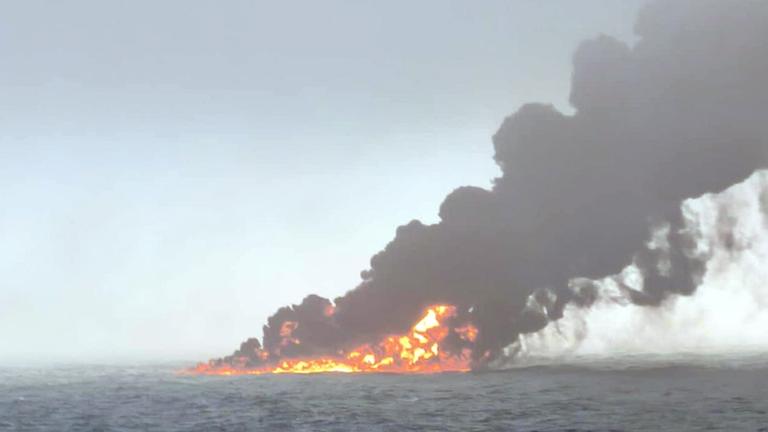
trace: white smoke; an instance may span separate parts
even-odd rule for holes
[[[546,359],[550,360],[583,357],[647,354],[748,352],[768,350],[768,216],[766,206],[768,191],[768,170],[755,174],[747,180],[719,194],[705,196],[684,202],[684,211],[688,218],[688,230],[696,234],[696,252],[706,256],[706,274],[702,283],[692,296],[671,296],[659,307],[638,306],[630,302],[627,294],[612,277],[597,283],[599,297],[589,308],[572,304],[566,307],[563,318],[552,322],[540,331],[522,336],[515,349],[517,360]],[[629,286],[642,284],[642,276],[631,266],[623,272],[623,279]],[[661,240],[653,239],[651,247],[666,247]]]

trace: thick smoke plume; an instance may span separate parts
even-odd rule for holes
[[[768,230],[765,225],[767,214],[763,201],[768,191],[768,171],[762,171],[724,192],[687,201],[684,206],[687,215],[685,231],[690,235],[689,239],[706,259],[706,273],[694,296],[671,296],[655,309],[632,304],[618,281],[634,286],[643,284],[636,268],[626,268],[623,274],[592,282],[597,288],[597,296],[589,309],[572,303],[567,306],[562,319],[552,322],[539,332],[523,335],[514,347],[518,354],[514,361],[515,365],[569,361],[594,360],[604,357],[612,358],[618,355],[649,354],[667,354],[698,353],[714,354],[738,352],[745,353],[764,353],[768,347],[768,283]]]
[[[437,303],[457,305],[460,320],[471,321],[480,331],[473,351],[478,367],[497,357],[523,334],[536,332],[562,316],[566,305],[590,306],[598,297],[597,286],[591,281],[617,274],[631,266],[643,283],[634,285],[616,276],[617,287],[634,305],[659,305],[672,294],[691,295],[706,275],[707,252],[698,249],[681,201],[724,190],[768,165],[768,1],[683,0],[658,2],[643,8],[636,21],[637,42],[633,47],[605,35],[580,44],[574,56],[570,101],[576,112],[569,116],[546,104],[527,104],[505,120],[493,138],[496,160],[502,172],[491,190],[464,186],[449,194],[439,209],[440,222],[429,226],[415,220],[397,229],[396,238],[372,258],[359,286],[333,301],[311,295],[298,305],[282,308],[264,325],[263,348],[255,338],[245,343],[235,355],[248,358],[248,365],[260,365],[262,349],[272,358],[326,355],[408,329],[426,306]],[[720,223],[726,245],[730,219],[726,213]],[[764,191],[760,203],[768,208],[768,198]]]

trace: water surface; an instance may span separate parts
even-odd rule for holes
[[[398,375],[348,375],[204,377],[176,375],[179,365],[139,366],[65,366],[38,368],[0,367],[0,431],[349,431],[465,431],[510,430],[514,431],[661,430],[687,431],[697,430],[768,431],[768,358],[754,356],[746,358],[646,359],[628,358],[578,361],[568,364],[529,366],[498,372],[414,376]]]

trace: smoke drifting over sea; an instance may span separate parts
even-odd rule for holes
[[[765,224],[768,214],[763,206],[768,189],[768,171],[760,171],[748,180],[721,193],[687,201],[684,206],[689,217],[686,228],[695,234],[695,248],[707,256],[705,277],[693,296],[672,296],[658,307],[651,308],[634,305],[612,277],[593,282],[599,288],[595,301],[588,309],[574,304],[566,307],[563,318],[550,324],[541,331],[523,336],[513,350],[518,353],[517,361],[521,364],[557,359],[632,354],[701,353],[730,351],[763,352],[768,348],[768,282],[768,231]],[[639,284],[636,269],[629,268],[624,271],[627,278]]]
[[[686,200],[724,191],[768,166],[768,3],[757,1],[678,0],[653,3],[642,10],[636,22],[637,41],[634,47],[604,35],[580,44],[573,58],[571,102],[576,112],[568,116],[545,104],[527,104],[506,119],[493,137],[496,161],[503,172],[490,190],[473,187],[459,187],[446,198],[439,210],[440,222],[429,226],[415,220],[398,228],[395,238],[372,259],[358,286],[332,302],[311,294],[300,304],[280,309],[264,325],[262,342],[251,338],[232,356],[217,361],[221,364],[244,358],[246,368],[285,358],[332,356],[362,343],[374,343],[388,335],[406,332],[430,304],[449,304],[456,307],[455,325],[470,323],[479,331],[470,346],[475,367],[482,367],[512,353],[534,333],[552,330],[560,318],[574,323],[574,311],[604,310],[608,286],[622,303],[638,310],[657,310],[672,298],[694,294],[701,284],[718,284],[713,268],[750,249],[753,244],[738,235],[742,209],[731,200],[701,199],[717,207],[715,219],[704,225]],[[761,214],[762,231],[768,226],[768,189],[763,181],[751,180],[764,186],[746,188],[755,198],[749,208]],[[448,338],[446,349],[461,353],[467,342]]]

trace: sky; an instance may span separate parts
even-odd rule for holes
[[[444,196],[461,184],[488,187],[499,172],[492,159],[491,137],[503,119],[527,101],[547,102],[568,113],[571,54],[580,41],[605,33],[632,42],[634,16],[642,2],[605,0],[538,2],[532,0],[444,1],[235,1],[54,1],[0,2],[0,363],[167,360],[196,361],[227,354],[245,338],[260,335],[264,319],[284,304],[297,303],[310,292],[333,298],[355,287],[371,256],[392,240],[396,227],[413,219],[434,223]]]

